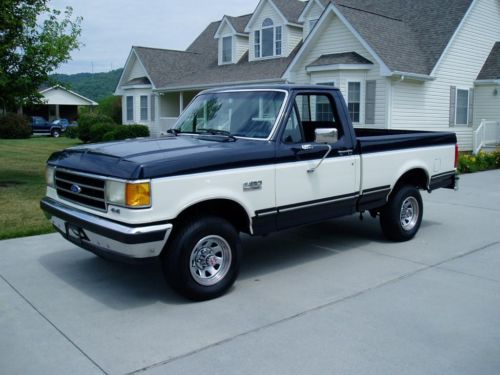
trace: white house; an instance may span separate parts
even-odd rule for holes
[[[76,120],[79,112],[79,108],[84,107],[94,107],[98,105],[98,103],[77,93],[59,85],[54,85],[56,86],[40,88],[39,92],[42,96],[41,101],[42,99],[43,104],[33,105],[23,110],[27,115],[40,116],[50,121],[61,118],[66,118],[72,121]]]
[[[358,127],[428,130],[451,130],[457,133],[461,150],[477,150],[489,142],[498,142],[500,133],[500,0],[310,0],[306,2],[295,0],[261,0],[252,14],[236,17],[225,16],[219,21],[211,23],[184,52],[133,46],[115,93],[123,97],[123,116],[125,123],[141,123],[149,125],[154,135],[170,127],[188,102],[201,90],[212,87],[242,84],[281,83],[327,83],[339,87],[344,94],[353,123]]]

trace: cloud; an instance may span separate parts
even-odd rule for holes
[[[123,67],[132,45],[184,50],[209,23],[221,19],[224,14],[236,16],[253,12],[259,0],[145,0],[141,1],[119,0],[82,0],[78,1],[62,0],[51,0],[50,6],[57,9],[62,9],[68,6],[73,7],[74,15],[83,17],[81,42],[85,43],[80,50],[72,52],[72,60],[58,69],[58,73],[98,72]]]

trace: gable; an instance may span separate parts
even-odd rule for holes
[[[124,83],[125,83],[134,79],[143,77],[147,76],[147,73],[142,65],[136,56],[134,54],[134,56],[133,60],[129,66],[128,72],[125,76]]]
[[[312,40],[308,39],[295,59],[290,66],[284,76],[292,81],[297,81],[302,82],[306,81],[306,77],[299,77],[306,74],[306,67],[322,56],[326,55],[356,52],[355,53],[370,61],[377,61],[378,57],[372,54],[360,41],[338,16],[333,11],[322,15],[321,21],[313,31]],[[373,64],[373,69],[380,69],[380,64]]]
[[[57,86],[44,90],[40,92],[42,94],[45,104],[52,105],[75,105],[80,106],[97,105],[97,103],[91,100],[64,88]]]
[[[275,24],[280,24],[282,25],[287,23],[286,19],[276,6],[272,2],[272,0],[261,0],[258,5],[249,22],[245,29],[245,31],[250,33],[257,29],[260,29],[263,21],[267,18],[271,18]]]

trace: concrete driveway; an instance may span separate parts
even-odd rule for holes
[[[425,195],[424,221],[417,237],[408,243],[389,243],[382,237],[377,221],[368,217],[362,222],[352,217],[284,232],[264,238],[244,238],[245,257],[241,275],[233,289],[224,297],[204,303],[189,303],[175,295],[165,286],[158,264],[136,267],[107,262],[73,246],[55,234],[0,242],[0,372],[4,374],[123,374],[141,372],[152,374],[439,374],[500,374],[500,171],[462,176],[460,192],[444,190]]]

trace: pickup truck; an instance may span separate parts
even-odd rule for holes
[[[281,230],[363,212],[380,217],[382,232],[393,241],[405,241],[414,237],[422,222],[423,206],[420,191],[456,187],[457,143],[455,133],[390,130],[354,129],[349,114],[357,109],[347,107],[339,90],[330,86],[267,85],[230,88],[205,91],[196,96],[164,137],[77,146],[55,153],[47,160],[47,193],[40,206],[63,237],[81,247],[103,257],[130,260],[160,259],[166,279],[177,292],[193,300],[205,300],[222,295],[236,280],[241,257],[241,245],[239,234],[264,235]]]

